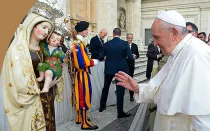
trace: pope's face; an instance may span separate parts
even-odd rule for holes
[[[40,23],[33,28],[32,34],[35,38],[35,39],[39,40],[43,40],[47,37],[50,32],[52,28],[51,24],[48,22],[42,22]]]
[[[161,20],[157,19],[156,19],[153,24],[152,27],[152,35],[155,47],[156,46],[158,45],[160,49],[163,53],[163,54],[167,55],[171,55],[170,54],[173,48],[172,34],[171,31],[166,29],[162,27],[161,22],[162,24]]]
[[[61,36],[55,33],[52,33],[52,34],[49,39],[49,45],[50,45],[54,47],[56,47],[60,45],[61,40]]]
[[[84,37],[87,37],[88,33],[88,29],[85,30],[79,33],[81,35]]]

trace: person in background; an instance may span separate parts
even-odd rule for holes
[[[188,31],[188,33],[190,33],[195,37],[197,37],[198,33],[198,29],[196,25],[195,24],[190,22],[186,22],[186,27]]]
[[[197,37],[204,42],[207,43],[206,40],[206,33],[205,32],[202,32],[198,33]]]
[[[90,46],[91,58],[94,59],[98,59],[99,54],[103,51],[104,41],[103,39],[107,36],[107,31],[106,29],[102,29],[99,34],[91,38],[90,42]]]
[[[147,54],[146,54],[148,58],[147,63],[146,76],[149,80],[151,77],[151,75],[153,67],[154,61],[155,61],[159,62],[160,60],[163,56],[161,51],[156,45],[155,46],[153,41],[152,39],[150,45],[149,43]]]
[[[210,32],[208,36],[208,41],[207,43],[210,47]]]
[[[75,67],[75,74],[74,78],[75,80],[75,84],[74,91],[75,89],[76,107],[76,112],[77,110],[76,119],[76,124],[81,124],[81,129],[84,130],[93,130],[98,129],[98,126],[92,124],[88,119],[87,112],[91,107],[92,91],[92,87],[90,77],[90,67],[97,65],[99,61],[95,59],[90,59],[87,53],[87,51],[85,41],[85,37],[87,37],[88,33],[88,31],[89,23],[85,21],[81,21],[76,24],[75,29],[77,32],[77,38],[74,42],[73,40],[71,52],[73,66]]]
[[[102,90],[102,93],[100,101],[100,107],[99,112],[101,112],[106,109],[106,105],[109,89],[111,83],[113,78],[114,78],[114,74],[118,72],[119,71],[123,71],[129,74],[129,70],[127,62],[127,57],[129,60],[130,61],[134,61],[134,59],[130,49],[129,48],[128,43],[123,40],[120,39],[121,34],[121,30],[119,28],[115,28],[113,31],[113,39],[107,42],[104,46],[104,51],[99,55],[99,59],[100,61],[104,60],[104,57],[106,57],[105,62],[105,68],[104,73],[105,75],[104,86]],[[128,117],[131,115],[124,112],[123,107],[124,100],[125,88],[122,86],[116,86],[117,102],[117,111],[118,115],[116,116],[119,118]]]
[[[130,49],[132,53],[134,60],[139,58],[139,54],[138,47],[134,42],[133,44],[133,34],[132,33],[128,33],[126,38]],[[129,69],[130,76],[133,77],[134,75],[135,65],[135,61],[131,61],[127,60]],[[130,101],[134,101],[133,94],[134,96],[134,92],[130,91],[129,90],[130,97]]]
[[[208,38],[208,42],[210,42],[210,34],[209,32]]]

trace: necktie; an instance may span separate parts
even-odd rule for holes
[[[103,40],[101,38],[100,41],[103,47]]]

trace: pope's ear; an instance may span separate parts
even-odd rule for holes
[[[172,28],[172,33],[176,38],[178,35],[178,30],[176,28]]]

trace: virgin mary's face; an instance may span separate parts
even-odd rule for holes
[[[32,34],[35,38],[35,39],[39,40],[43,40],[47,37],[50,32],[52,28],[52,25],[48,22],[41,22],[41,23],[36,25],[33,30],[32,33]]]

